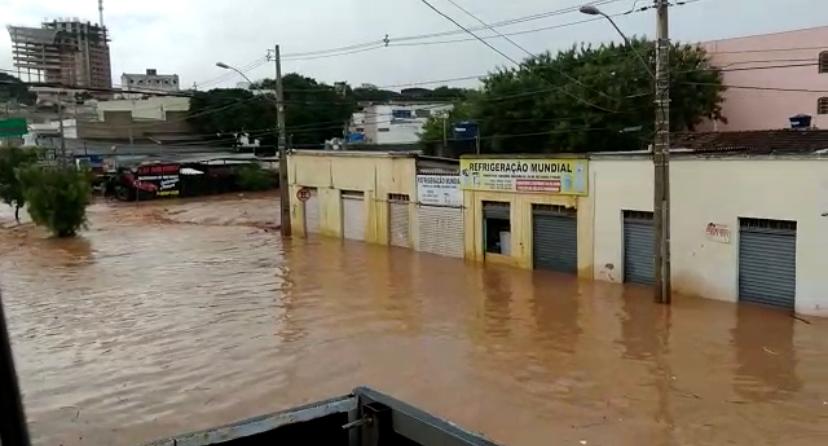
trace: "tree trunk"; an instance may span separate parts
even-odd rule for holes
[[[17,224],[20,224],[19,211],[21,207],[16,205],[15,208],[15,215],[14,213],[15,219]]]

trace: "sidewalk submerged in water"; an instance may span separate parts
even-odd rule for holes
[[[506,445],[581,444],[821,444],[828,441],[828,356],[828,324],[815,318],[810,325],[767,309],[678,296],[671,308],[652,304],[650,288],[578,281],[570,276],[500,267],[486,267],[406,250],[319,238],[282,243],[278,235],[256,226],[279,218],[274,194],[134,204],[96,204],[90,212],[90,229],[74,240],[53,240],[33,229],[0,232],[1,249],[0,274],[32,432],[37,444],[138,444],[182,432],[200,430],[342,394],[365,383]]]

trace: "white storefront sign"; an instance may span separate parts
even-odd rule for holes
[[[451,175],[417,175],[417,193],[419,204],[445,206],[462,206],[462,195],[460,189],[460,177]]]

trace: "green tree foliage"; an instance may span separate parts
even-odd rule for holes
[[[29,91],[28,87],[18,78],[9,74],[0,72],[0,102],[14,101],[21,104],[32,105],[36,102],[36,95]]]
[[[263,169],[257,164],[253,164],[239,168],[237,181],[240,189],[248,191],[258,191],[270,189],[275,185],[275,179],[273,174]]]
[[[32,165],[18,172],[24,188],[24,194],[28,204],[28,212],[36,224],[47,227],[56,237],[67,237],[74,236],[80,228],[84,227],[86,223],[86,207],[90,201],[90,181],[86,172],[80,171],[70,167],[51,167]]]
[[[286,114],[286,122],[287,134],[293,136],[293,144],[297,146],[321,144],[326,140],[337,137],[343,137],[344,128],[349,121],[355,107],[352,91],[346,84],[334,87],[295,73],[283,76],[283,83]],[[275,81],[266,78],[261,84],[266,89],[275,89]]]
[[[273,143],[272,132],[265,130],[274,127],[276,122],[275,109],[271,101],[265,96],[256,96],[248,90],[240,89],[216,89],[206,92],[197,92],[191,100],[188,120],[199,133],[210,134],[225,138],[229,135],[242,131],[250,132],[254,137],[262,137],[266,142]]]
[[[293,136],[293,143],[297,146],[322,144],[327,139],[341,136],[355,106],[351,89],[345,85],[341,87],[331,86],[297,74],[288,74],[283,77],[287,134]],[[253,137],[261,138],[264,144],[274,145],[276,132],[272,129],[276,127],[275,96],[267,92],[256,96],[248,90],[236,89],[215,89],[210,91],[197,93],[191,101],[189,121],[200,133],[222,135],[243,131],[250,132]],[[257,89],[275,90],[275,80],[265,79],[252,87]]]
[[[519,68],[499,70],[487,77],[479,94],[471,95],[460,112],[451,119],[473,119],[479,123],[484,141],[483,150],[494,152],[531,152],[625,150],[644,148],[652,140],[655,109],[652,77],[631,51],[638,51],[654,70],[655,51],[652,43],[637,39],[632,41],[632,48],[617,45],[585,46],[576,47],[553,56],[547,53],[524,61]],[[712,67],[705,51],[697,46],[674,44],[671,51],[671,127],[673,131],[691,129],[705,119],[724,120],[721,109],[723,87],[720,72]],[[432,118],[422,136],[424,144],[442,134],[442,120]]]
[[[20,170],[36,162],[38,157],[37,152],[33,149],[25,149],[13,146],[0,148],[0,200],[15,209],[15,219],[19,224],[19,210],[24,206],[26,201],[21,181],[19,175]]]

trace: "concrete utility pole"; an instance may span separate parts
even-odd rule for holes
[[[655,249],[655,279],[656,283],[655,298],[656,303],[671,304],[670,230],[670,189],[669,172],[670,144],[670,90],[669,53],[670,49],[668,7],[668,0],[655,0],[657,12],[656,71],[655,94],[656,114],[655,119],[654,170],[654,215]]]
[[[61,158],[60,165],[65,166],[67,162],[66,155],[66,151],[64,129],[64,120],[62,100],[61,96],[59,94],[58,99],[58,108],[59,130],[60,144]]]
[[[279,167],[279,179],[281,212],[280,219],[281,235],[288,238],[292,232],[290,217],[290,193],[289,189],[286,141],[286,131],[284,101],[284,95],[281,70],[280,45],[275,45],[274,50],[274,54],[276,82],[276,102],[278,137]]]

